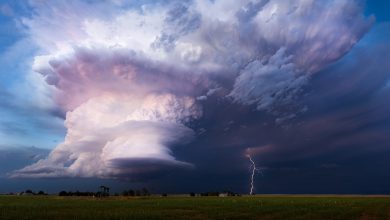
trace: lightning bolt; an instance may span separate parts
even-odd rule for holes
[[[251,165],[250,166],[251,173],[250,180],[250,190],[249,195],[253,195],[254,185],[254,179],[256,171],[260,172],[260,173],[263,177],[263,174],[260,168],[257,168],[255,163],[252,158],[250,154],[249,153],[246,155],[250,161]]]

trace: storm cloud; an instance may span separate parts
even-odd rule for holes
[[[58,145],[48,157],[13,173],[12,177],[87,177],[136,179],[140,176],[177,169],[202,169],[202,164],[177,158],[174,152],[186,149],[212,153],[211,144],[197,148],[195,144],[211,134],[218,144],[227,132],[234,132],[234,136],[226,137],[236,155],[244,155],[248,147],[256,154],[278,151],[278,144],[246,137],[257,135],[268,120],[276,131],[284,121],[292,120],[299,114],[307,111],[305,103],[299,100],[311,80],[319,71],[325,73],[329,65],[343,57],[368,32],[375,19],[363,15],[363,5],[358,1],[309,1],[305,0],[293,1],[278,0],[262,1],[173,1],[163,4],[159,2],[121,8],[116,4],[102,3],[92,6],[88,2],[66,1],[50,2],[32,1],[31,5],[35,13],[23,20],[28,35],[41,49],[35,57],[33,68],[53,89],[56,104],[66,113],[65,124],[67,132],[64,142]],[[238,122],[248,120],[242,116],[250,113],[255,124],[242,126]],[[216,107],[227,111],[219,116],[209,116]],[[303,106],[296,108],[289,108],[299,102]],[[280,152],[288,154],[289,148]],[[80,8],[89,9],[80,13]]]

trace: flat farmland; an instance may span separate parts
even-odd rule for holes
[[[111,197],[102,199],[87,197],[32,196],[0,196],[0,220],[30,219],[112,219],[225,219],[281,219],[285,220],[294,219],[322,219],[327,220],[338,219],[342,220],[371,219],[390,219],[390,197],[382,196],[268,196],[216,197],[143,197]]]

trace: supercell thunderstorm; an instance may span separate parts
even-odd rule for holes
[[[168,3],[157,2],[136,7],[117,7],[121,2],[96,4],[94,8],[86,2],[66,1],[46,2],[32,0],[31,7],[36,11],[33,15],[22,20],[27,33],[39,48],[34,60],[33,69],[43,77],[57,105],[66,113],[65,122],[67,132],[64,142],[58,145],[47,158],[12,173],[13,177],[69,177],[134,178],[145,173],[151,173],[166,169],[192,169],[197,165],[174,158],[172,147],[188,144],[196,135],[190,124],[202,117],[204,107],[203,100],[217,88],[226,91],[219,97],[241,105],[253,105],[257,110],[271,112],[279,106],[293,102],[312,75],[343,56],[363,37],[373,23],[373,19],[364,17],[359,1],[335,0],[318,1],[312,0],[270,0],[248,1],[222,0],[210,1],[195,0],[191,1],[172,1]],[[87,13],[78,13],[79,8],[88,8]]]

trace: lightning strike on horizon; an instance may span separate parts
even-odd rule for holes
[[[255,172],[258,171],[262,174],[261,169],[256,167],[256,165],[252,158],[250,154],[247,154],[248,159],[249,159],[251,164],[250,167],[251,171],[250,182],[250,188],[249,195],[253,195],[254,185],[254,180]]]

